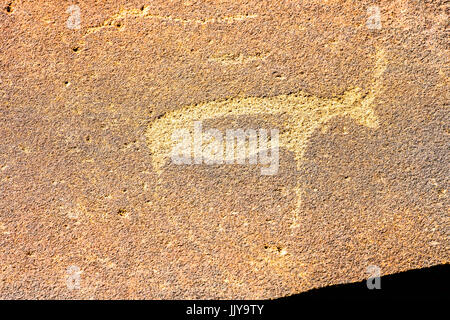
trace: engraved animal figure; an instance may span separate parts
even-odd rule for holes
[[[377,128],[379,123],[372,106],[377,94],[382,88],[381,77],[385,70],[387,64],[384,50],[377,50],[374,59],[375,63],[371,83],[368,89],[364,90],[358,87],[346,90],[342,95],[331,98],[325,98],[309,95],[303,92],[292,94],[261,98],[259,97],[236,98],[219,101],[214,101],[193,105],[188,105],[176,110],[167,113],[154,121],[148,126],[146,134],[148,146],[152,154],[152,165],[157,174],[160,175],[165,164],[169,162],[172,148],[175,144],[171,137],[174,130],[192,127],[194,121],[198,121],[229,116],[250,115],[268,115],[287,114],[288,116],[279,139],[279,147],[284,148],[292,152],[297,163],[297,170],[300,168],[307,145],[308,140],[314,131],[322,127],[331,119],[337,116],[346,116],[350,117],[359,124],[371,128]],[[301,187],[298,182],[295,190],[297,202],[291,228],[298,227],[298,213],[301,203]]]

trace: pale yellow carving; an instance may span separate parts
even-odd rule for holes
[[[288,114],[287,120],[284,124],[283,131],[280,135],[279,147],[287,149],[293,153],[299,170],[306,149],[308,140],[315,130],[321,128],[332,118],[338,116],[346,116],[350,117],[360,124],[370,128],[377,128],[379,123],[372,106],[377,94],[382,88],[381,77],[386,68],[387,62],[384,50],[377,50],[372,80],[369,89],[364,91],[360,88],[350,88],[341,95],[333,98],[325,98],[309,95],[303,92],[293,94],[262,98],[258,97],[236,98],[193,105],[188,105],[167,113],[162,117],[152,122],[149,126],[146,133],[148,146],[152,153],[152,162],[154,170],[160,175],[164,166],[170,159],[170,154],[174,144],[170,137],[175,129],[185,128],[191,131],[194,121],[199,121],[230,116],[255,115],[267,115]],[[295,191],[297,199],[296,211],[291,225],[292,229],[298,226],[298,213],[301,203],[301,187],[298,183]]]
[[[169,16],[163,16],[150,13],[150,6],[145,6],[141,9],[132,8],[134,9],[122,9],[117,13],[105,20],[99,25],[94,27],[89,27],[86,31],[86,35],[94,33],[108,27],[116,25],[120,21],[129,17],[134,17],[146,19],[153,19],[161,21],[168,21],[183,24],[197,24],[204,25],[216,23],[229,24],[233,23],[257,18],[259,15],[240,15],[230,16],[216,17],[212,17],[201,19],[184,19],[179,17]]]

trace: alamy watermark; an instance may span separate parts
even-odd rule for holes
[[[78,266],[72,265],[67,268],[66,281],[67,288],[72,291],[73,290],[78,290],[80,289],[81,281],[81,275],[82,271],[81,270]]]
[[[373,265],[369,265],[371,266],[368,266],[366,271],[369,275],[369,278],[368,278],[366,283],[369,290],[377,289],[381,289],[381,269],[377,266]]]
[[[374,30],[379,30],[382,28],[381,19],[381,14],[380,7],[375,5],[374,6],[370,6],[367,8],[367,12],[368,18],[366,22],[366,25],[368,29]]]
[[[82,28],[81,27],[81,10],[79,6],[77,5],[72,5],[67,8],[66,12],[70,15],[67,20],[66,23],[67,28],[74,30]]]
[[[178,143],[172,148],[171,157],[173,163],[178,165],[201,164],[211,165],[232,164],[247,164],[254,165],[258,164],[262,165],[261,170],[261,175],[272,175],[277,174],[279,166],[279,129],[271,129],[269,138],[269,130],[265,129],[227,129],[224,135],[219,129],[211,129],[203,130],[202,121],[194,121],[193,128],[183,128],[174,130],[172,134],[172,140]]]

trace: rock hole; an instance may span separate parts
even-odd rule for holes
[[[166,113],[163,113],[161,114],[156,117],[157,119],[161,119],[165,114]]]
[[[123,217],[125,216],[127,212],[126,209],[122,208],[120,208],[117,212],[118,215],[122,217]]]
[[[275,78],[280,79],[278,78],[282,78],[282,75],[277,71],[273,71],[272,74]]]
[[[11,2],[9,3],[8,3],[6,7],[5,8],[5,9],[7,13],[11,13],[12,11],[12,2]]]

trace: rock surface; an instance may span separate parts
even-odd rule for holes
[[[191,298],[275,298],[333,284],[364,280],[368,265],[379,266],[382,275],[449,262],[449,121],[448,5],[443,1],[377,1],[382,23],[374,27],[372,1],[319,0],[291,1],[78,1],[79,14],[71,1],[1,0],[0,21],[0,298],[168,299]],[[260,165],[176,165],[169,162],[170,134],[175,128],[192,127],[195,120],[201,120],[204,128],[276,128],[280,132],[279,169],[276,175],[261,175]]]

